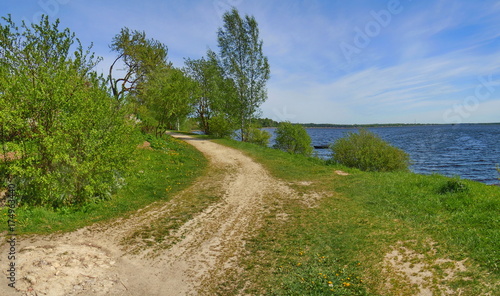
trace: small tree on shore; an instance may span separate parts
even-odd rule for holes
[[[313,150],[311,138],[303,126],[299,125],[295,125],[289,122],[281,122],[276,130],[276,143],[273,147],[290,153],[296,154],[300,154],[310,156]]]

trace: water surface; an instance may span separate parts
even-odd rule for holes
[[[500,125],[472,125],[462,124],[456,125],[414,126],[367,128],[386,141],[408,153],[413,161],[411,168],[415,173],[424,174],[438,173],[448,176],[457,176],[489,184],[498,184],[499,175],[496,168],[500,161]],[[358,129],[322,128],[308,128],[307,130],[315,146],[328,145],[342,137],[348,132],[356,132]],[[329,149],[317,149],[316,153],[323,158],[329,158],[331,153]],[[273,128],[268,130],[273,133]]]

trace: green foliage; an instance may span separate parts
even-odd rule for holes
[[[332,160],[337,163],[350,167],[357,168],[366,171],[389,171],[408,170],[410,159],[408,154],[384,141],[374,134],[366,130],[362,129],[357,133],[348,133],[347,136],[336,141],[331,147],[333,154]]]
[[[117,52],[118,56],[110,67],[109,74],[109,79],[114,97],[121,103],[127,98],[136,98],[137,92],[141,84],[147,81],[148,77],[155,69],[169,66],[166,61],[168,49],[165,45],[158,41],[153,39],[147,39],[145,32],[133,31],[126,27],[121,29],[120,33],[114,37],[111,46],[111,50]],[[114,66],[118,61],[122,61],[125,71],[123,76],[118,78],[113,78]]]
[[[235,131],[234,125],[228,117],[221,114],[220,114],[213,117],[209,120],[209,123],[211,127],[211,135],[212,135],[219,138],[230,138],[234,133],[234,129]]]
[[[311,155],[313,148],[311,145],[311,139],[307,132],[303,127],[299,125],[295,125],[289,122],[281,122],[276,130],[276,143],[273,147],[290,153],[306,155],[307,156]]]
[[[234,83],[230,80],[224,77],[223,70],[219,64],[216,54],[213,51],[209,50],[206,57],[197,60],[187,59],[185,63],[186,65],[185,71],[196,83],[195,99],[194,106],[195,104],[196,117],[203,132],[208,135],[212,134],[210,123],[211,118],[220,114],[221,115],[231,116],[235,101],[235,92]]]
[[[179,129],[181,124],[193,110],[193,99],[192,94],[194,90],[194,84],[192,80],[184,74],[181,70],[168,67],[159,67],[151,73],[148,81],[144,84],[140,94],[148,114],[152,116],[157,124],[155,128],[156,135],[160,136],[168,129]]]
[[[218,30],[218,43],[220,50],[220,56],[222,68],[227,78],[233,81],[236,91],[236,102],[230,106],[229,115],[233,116],[237,121],[241,132],[241,141],[248,141],[251,120],[255,117],[259,107],[267,98],[266,82],[270,77],[270,69],[267,58],[262,52],[263,41],[259,39],[259,32],[258,25],[254,17],[246,16],[241,18],[237,9],[235,8],[227,12],[223,15],[224,26]]]
[[[272,135],[268,132],[259,128],[252,126],[249,131],[248,140],[249,143],[253,143],[262,146],[267,146],[269,145],[269,141]]]
[[[268,118],[257,118],[252,121],[258,125],[258,126],[263,127],[278,127],[279,124],[280,123]]]
[[[61,31],[58,26],[60,22],[50,23],[48,17],[43,17],[40,24],[34,24],[30,27],[23,24],[20,29],[8,18],[4,18],[5,24],[1,26],[0,45],[3,57],[1,66],[8,71],[1,71],[0,82],[0,124],[2,128],[1,141],[4,147],[11,147],[18,157],[14,159],[1,161],[2,183],[16,182],[21,203],[58,207],[80,204],[90,200],[108,199],[113,192],[123,184],[122,172],[127,165],[132,146],[129,137],[132,125],[125,122],[125,114],[119,111],[116,102],[110,97],[103,78],[91,70],[98,62],[90,52],[90,48],[85,51],[74,35],[67,29]]]

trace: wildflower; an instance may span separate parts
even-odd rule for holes
[[[344,282],[343,285],[345,287],[349,287],[351,284],[347,282]]]

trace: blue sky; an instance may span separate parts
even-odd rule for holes
[[[216,31],[222,24],[222,13],[233,5],[243,14],[253,15],[257,19],[264,44],[264,54],[268,56],[271,68],[271,78],[268,83],[268,99],[262,106],[262,115],[280,121],[351,124],[360,123],[443,123],[500,122],[500,1],[438,0],[383,0],[379,1],[357,0],[168,0],[117,1],[95,0],[0,0],[0,15],[11,13],[15,21],[37,21],[42,13],[61,20],[61,26],[70,28],[85,45],[94,44],[93,50],[104,59],[97,67],[97,71],[106,73],[115,55],[109,49],[110,40],[124,27],[145,31],[148,37],[157,39],[169,47],[169,59],[178,67],[182,67],[184,58],[201,58],[209,47],[217,52]]]

